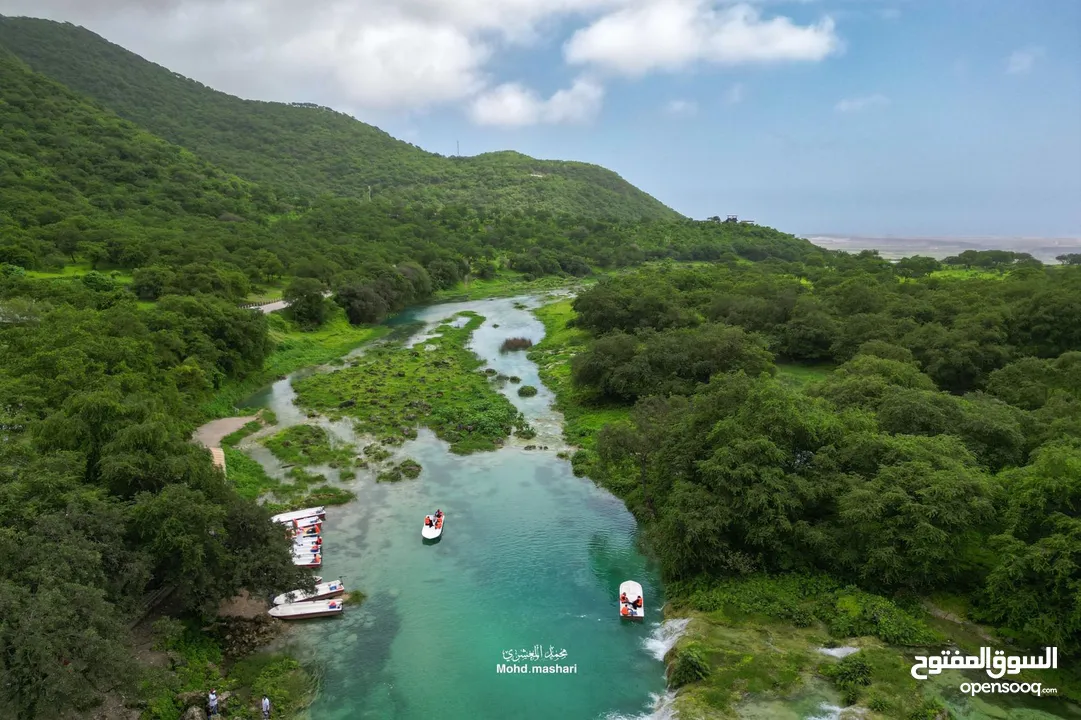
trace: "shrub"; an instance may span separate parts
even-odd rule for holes
[[[674,657],[668,672],[669,688],[676,689],[684,685],[704,679],[710,674],[710,668],[705,658],[702,647],[697,643],[692,642],[675,650]]]
[[[504,340],[500,348],[500,352],[503,353],[523,350],[531,348],[533,345],[533,341],[527,338],[516,337],[514,338],[508,338]]]
[[[536,395],[538,391],[536,387],[529,385],[525,385],[520,387],[517,394],[521,397],[531,397]]]

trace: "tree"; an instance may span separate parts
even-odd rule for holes
[[[270,282],[279,277],[285,272],[285,267],[277,255],[270,251],[265,249],[260,249],[252,260],[265,280]]]
[[[358,284],[351,284],[338,289],[334,298],[335,302],[345,310],[349,322],[355,325],[376,323],[382,320],[388,309],[386,301],[369,286]]]
[[[321,326],[325,320],[327,312],[323,285],[319,281],[309,278],[297,278],[290,283],[283,293],[283,299],[289,303],[290,312],[295,322],[303,328],[312,329]]]
[[[642,500],[650,516],[655,516],[656,510],[649,489],[649,466],[667,430],[667,423],[686,406],[686,402],[677,398],[666,399],[654,396],[644,399],[636,404],[630,423],[611,424],[604,427],[598,438],[598,451],[603,463],[612,466],[628,460],[636,467]]]

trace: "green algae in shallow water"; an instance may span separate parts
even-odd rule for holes
[[[536,395],[538,391],[536,387],[529,385],[524,385],[518,389],[517,394],[521,397],[531,397]]]
[[[312,465],[325,464],[336,467],[352,463],[354,454],[350,448],[335,448],[331,446],[329,434],[321,427],[303,424],[290,427],[263,441],[264,445],[283,463],[299,465]]]
[[[471,311],[455,316],[468,319],[460,328],[445,323],[438,328],[441,335],[429,341],[436,349],[430,352],[420,352],[397,345],[387,345],[372,349],[353,366],[330,373],[315,375],[293,383],[299,405],[325,413],[332,418],[347,416],[355,418],[354,427],[357,432],[383,438],[383,442],[396,444],[414,437],[418,425],[429,427],[442,439],[450,442],[452,452],[459,454],[497,449],[514,430],[528,427],[523,416],[506,398],[491,388],[484,374],[477,372],[484,364],[466,346],[473,331],[483,323],[484,318]]]
[[[407,459],[398,465],[393,466],[382,472],[377,477],[377,482],[399,482],[405,478],[414,479],[418,477],[422,470],[422,466],[417,462],[411,459]]]

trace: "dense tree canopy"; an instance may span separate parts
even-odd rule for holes
[[[1072,655],[1081,652],[1078,614],[1081,463],[1081,315],[1071,305],[1081,294],[1081,268],[1014,267],[995,279],[942,279],[867,255],[814,257],[802,265],[759,264],[639,271],[604,280],[575,299],[576,323],[593,337],[572,362],[572,380],[593,402],[635,404],[629,421],[609,425],[600,433],[594,458],[585,450],[577,463],[588,462],[641,513],[666,574],[673,578],[786,571],[825,572],[878,593],[966,592],[977,616],[1025,642],[1056,645]],[[793,360],[835,362],[804,388],[785,380]]]
[[[494,152],[471,157],[448,157],[430,153],[342,113],[309,104],[285,104],[243,100],[212,89],[148,61],[78,26],[28,18],[0,18],[0,44],[20,56],[31,67],[94,99],[122,117],[246,179],[260,182],[297,207],[327,193],[351,198],[384,197],[435,205],[456,204],[502,210],[535,208],[587,217],[676,219],[680,215],[609,170],[585,163],[534,159],[515,152]]]

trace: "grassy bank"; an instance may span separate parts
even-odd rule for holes
[[[540,307],[533,313],[545,326],[545,336],[541,342],[533,346],[528,357],[537,364],[542,382],[556,394],[556,407],[564,415],[564,437],[567,442],[580,448],[573,458],[576,475],[589,474],[589,469],[595,457],[594,451],[597,434],[605,425],[630,417],[630,407],[602,402],[592,394],[575,387],[571,381],[570,360],[585,347],[589,336],[586,332],[566,326],[575,315],[570,298]]]
[[[326,323],[315,331],[303,331],[279,313],[271,313],[268,317],[270,324],[270,336],[276,347],[264,363],[263,370],[248,377],[242,381],[225,383],[211,399],[202,405],[201,412],[208,419],[233,416],[236,412],[236,403],[274,380],[305,367],[324,364],[336,359],[363,344],[387,335],[391,330],[385,326],[350,326],[343,310],[335,306]]]
[[[467,321],[459,327],[445,324],[436,329],[438,336],[412,349],[390,343],[377,348],[337,372],[314,375],[294,383],[298,403],[334,419],[353,417],[357,432],[378,438],[383,444],[394,445],[415,436],[417,426],[428,426],[441,438],[451,443],[451,451],[461,453],[496,449],[513,432],[530,432],[524,418],[505,397],[495,391],[487,374],[480,372],[483,363],[466,345],[472,333],[485,319],[473,313],[460,313]]]
[[[588,284],[596,281],[595,277],[581,278],[558,276],[545,276],[531,281],[525,275],[511,271],[502,271],[490,279],[472,279],[445,290],[440,290],[433,295],[433,302],[444,302],[465,301],[530,294]]]
[[[276,718],[297,718],[313,702],[318,688],[318,677],[287,654],[260,652],[239,658],[231,657],[236,640],[260,626],[249,621],[226,623],[210,633],[194,624],[165,618],[154,625],[154,650],[167,654],[168,664],[144,669],[139,684],[139,694],[143,704],[142,720],[178,720],[191,705],[205,706],[206,695],[212,687],[217,691],[224,717],[240,720],[254,720],[260,717],[259,703],[264,693],[272,700]]]

